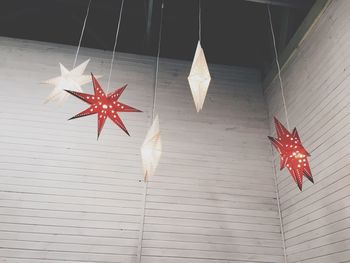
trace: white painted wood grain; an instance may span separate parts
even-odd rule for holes
[[[296,126],[303,142],[309,152],[311,152],[310,163],[314,178],[314,185],[305,179],[303,193],[299,191],[289,174],[285,171],[278,173],[278,188],[280,199],[288,262],[323,263],[350,262],[349,230],[350,226],[350,190],[350,175],[349,171],[350,155],[350,87],[349,69],[350,65],[350,21],[349,17],[350,9],[350,2],[345,0],[332,1],[321,18],[299,46],[294,56],[284,68],[281,76],[284,81],[285,93],[291,128]],[[280,89],[277,80],[264,89],[268,105],[271,132],[275,133],[271,117],[277,116],[281,121],[285,122]],[[277,166],[278,157],[275,156]]]
[[[66,120],[86,107],[84,103],[72,97],[62,106],[42,103],[52,88],[39,82],[59,74],[58,61],[69,67],[73,62],[75,47],[5,38],[0,38],[0,120],[0,262],[26,263],[73,262],[135,263],[137,256],[143,193],[141,161],[139,149],[150,123],[154,77],[154,58],[128,54],[118,54],[110,87],[118,87],[128,82],[128,86],[120,100],[143,111],[143,113],[122,113],[121,116],[132,137],[127,136],[119,129],[107,121],[99,140],[96,141],[96,116],[69,121]],[[212,81],[202,113],[196,113],[187,80],[191,62],[161,59],[156,109],[159,114],[164,150],[157,173],[149,183],[147,192],[141,262],[148,263],[280,262],[284,260],[269,144],[266,138],[269,132],[266,109],[258,72],[253,69],[215,65],[210,65]],[[107,76],[111,52],[82,48],[79,60],[92,59],[87,70]],[[83,91],[92,92],[91,85],[85,85]],[[106,86],[106,76],[101,81],[102,86]]]

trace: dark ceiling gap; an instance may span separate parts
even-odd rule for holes
[[[285,46],[304,18],[315,0],[222,0],[218,1],[210,0],[202,0],[202,42],[209,63],[254,67],[261,69],[263,73],[269,68],[273,59],[271,36],[269,29],[266,5],[266,1],[275,4],[271,8],[278,46],[281,51]],[[87,6],[89,0],[3,0],[0,12],[0,35],[3,36],[66,44],[77,46]],[[126,0],[125,4],[117,51],[155,56],[157,49],[160,10],[161,0]],[[165,0],[161,56],[169,58],[192,60],[198,39],[198,0]],[[85,34],[82,43],[83,47],[112,50],[121,0],[92,0],[89,18],[87,22]],[[296,6],[287,6],[294,3]]]

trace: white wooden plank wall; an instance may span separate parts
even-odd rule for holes
[[[190,63],[177,61],[163,60],[160,66],[160,87],[157,93],[157,110],[160,114],[162,134],[164,142],[164,154],[156,176],[150,182],[148,191],[142,257],[142,263],[162,262],[167,263],[246,262],[282,262],[281,237],[275,190],[271,166],[271,152],[266,137],[267,131],[265,104],[257,71],[229,67],[210,67],[213,80],[203,111],[196,114],[186,77],[190,68]]]
[[[61,45],[0,38],[0,83],[1,89],[0,169],[0,262],[22,263],[77,262],[136,263],[141,219],[143,187],[139,149],[150,123],[154,75],[154,58],[118,53],[111,87],[117,87],[125,83],[129,84],[120,100],[145,112],[141,113],[122,113],[121,116],[130,132],[130,138],[108,121],[98,142],[96,139],[96,116],[67,121],[67,119],[85,108],[86,104],[72,97],[62,106],[42,103],[52,88],[38,82],[59,75],[58,61],[69,67],[73,64],[75,48]],[[269,144],[266,138],[268,134],[267,114],[257,72],[254,70],[223,66],[210,66],[213,79],[203,112],[196,114],[186,79],[190,66],[189,62],[161,59],[159,87],[157,93],[156,110],[159,114],[164,150],[159,169],[148,185],[141,262],[146,263],[282,262],[283,254]],[[79,62],[91,57],[88,71],[106,75],[100,82],[105,88],[111,53],[82,48]],[[85,91],[92,92],[91,85],[86,85]]]
[[[96,116],[67,121],[67,119],[86,108],[87,104],[72,97],[62,106],[42,103],[53,87],[39,83],[44,80],[59,75],[58,61],[71,68],[74,58],[75,48],[44,43],[1,38],[0,43],[1,92],[0,169],[0,259],[4,262],[135,262],[138,242],[143,184],[138,182],[141,176],[139,148],[148,125],[146,113],[121,113],[120,115],[132,136],[128,137],[117,127],[107,121],[98,142],[96,140],[97,121]],[[121,101],[146,111],[150,108],[152,96],[147,92],[152,88],[153,59],[122,55],[119,63],[115,68],[111,87],[117,87],[127,82],[129,85],[122,96]],[[82,49],[79,62],[91,57],[92,61],[88,64],[87,73],[104,74],[101,84],[106,88],[111,52]],[[93,93],[91,85],[86,85],[85,92]]]
[[[306,180],[301,193],[286,170],[278,173],[278,183],[288,259],[288,262],[323,263],[350,262],[350,146],[350,80],[349,76],[350,64],[350,0],[337,0],[330,4],[312,30],[301,44],[289,64],[285,67],[282,77],[284,81],[286,98],[291,128],[296,126],[304,144],[311,153],[310,164],[313,172],[315,185]],[[281,95],[278,83],[276,79],[265,91],[269,109],[271,133],[274,129],[272,117],[276,116],[285,123]]]

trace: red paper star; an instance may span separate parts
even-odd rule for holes
[[[311,155],[305,150],[302,144],[296,128],[294,128],[292,134],[275,118],[274,118],[277,135],[278,138],[268,137],[271,141],[274,147],[276,148],[280,155],[280,171],[285,167],[287,167],[294,180],[297,184],[300,190],[302,190],[303,175],[309,179],[313,184],[313,180],[307,157]]]
[[[119,116],[117,112],[142,112],[139,110],[131,107],[122,103],[118,102],[119,97],[120,97],[127,85],[127,84],[120,88],[110,93],[106,96],[100,85],[96,79],[91,73],[94,90],[94,95],[87,94],[74,91],[66,90],[67,92],[84,101],[91,106],[87,109],[69,119],[69,120],[90,115],[94,114],[98,115],[98,139],[101,132],[107,117],[108,117],[118,126],[126,133],[130,136],[127,130]]]

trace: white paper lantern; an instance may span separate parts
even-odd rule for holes
[[[45,102],[54,101],[58,102],[62,102],[70,95],[64,90],[70,90],[79,92],[83,92],[81,86],[87,83],[91,82],[91,75],[83,75],[87,65],[91,59],[89,59],[84,62],[70,71],[63,65],[60,63],[61,76],[56,77],[45,81],[42,83],[54,85],[54,88],[50,94],[47,98]],[[94,76],[98,78],[102,76]]]
[[[196,108],[198,113],[202,109],[205,99],[211,78],[205,57],[204,53],[199,40],[198,43],[190,73],[188,79],[192,94]]]
[[[161,156],[162,148],[159,125],[159,120],[158,115],[157,115],[154,120],[152,125],[148,131],[148,132],[141,148],[141,155],[143,164],[144,176],[144,180],[146,181],[152,176],[153,176],[158,165]]]

